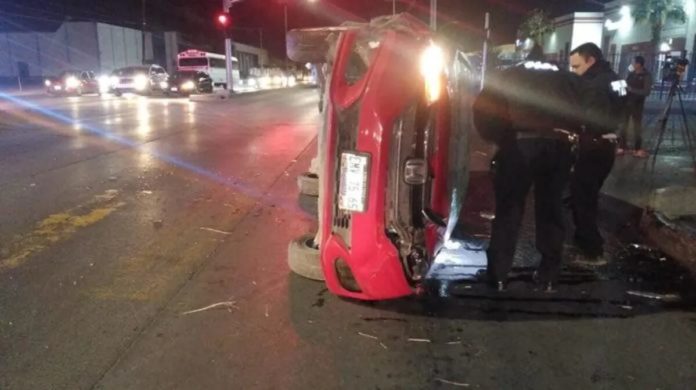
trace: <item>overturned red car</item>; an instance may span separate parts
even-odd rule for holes
[[[427,277],[436,256],[448,236],[443,221],[449,214],[452,189],[466,180],[451,174],[452,161],[462,162],[461,156],[450,156],[450,149],[456,153],[470,123],[459,111],[462,99],[475,81],[461,56],[458,62],[435,42],[433,34],[426,25],[408,14],[394,17],[379,18],[368,24],[293,32],[289,53],[295,60],[321,63],[321,58],[308,58],[310,40],[325,45],[324,49],[314,51],[324,53],[329,70],[324,91],[324,131],[319,136],[319,231],[314,242],[325,281],[331,292],[341,296],[363,300],[381,300],[411,295]],[[486,265],[479,263],[471,264],[475,272]],[[456,224],[457,215],[449,219]],[[466,154],[465,146],[460,152]]]

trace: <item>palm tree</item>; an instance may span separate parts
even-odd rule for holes
[[[652,36],[651,42],[658,53],[661,38],[661,34],[664,27],[669,21],[683,24],[686,22],[687,16],[681,0],[639,0],[635,2],[631,13],[636,23],[640,23],[644,22],[650,25]]]
[[[539,9],[535,9],[529,13],[527,17],[520,26],[520,34],[525,38],[529,38],[537,45],[542,45],[544,36],[555,31],[555,25],[553,20],[546,11]]]

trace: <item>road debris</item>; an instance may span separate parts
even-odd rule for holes
[[[153,192],[149,190],[144,190],[140,192],[145,195],[149,195],[153,194]]]
[[[481,218],[491,221],[495,219],[495,214],[491,212],[482,212],[479,214]]]
[[[650,292],[630,290],[626,292],[629,295],[648,299],[661,301],[666,302],[675,302],[681,300],[680,296],[676,294],[662,294]]]
[[[269,305],[265,305],[265,317],[268,318],[269,316]]]
[[[446,343],[448,345],[459,345],[463,342],[459,341],[451,341]]]
[[[36,183],[32,183],[28,186],[32,187],[36,187]]]
[[[445,384],[446,384],[459,387],[469,387],[471,386],[467,383],[456,382],[443,379],[439,378],[436,378],[435,381]]]
[[[480,151],[475,151],[475,154],[485,157],[488,157],[488,154],[484,152]]]
[[[379,343],[380,345],[383,349],[388,350],[388,347],[382,342]]]
[[[163,221],[161,220],[156,220],[152,221],[153,226],[155,229],[159,229],[163,227]]]
[[[202,230],[215,233],[226,235],[230,235],[233,233],[229,232],[220,230],[212,228],[206,227],[200,227],[200,230]]]
[[[408,340],[409,342],[426,343],[431,343],[433,342],[429,339],[417,338],[409,338]]]
[[[371,335],[361,332],[357,332],[360,336],[376,340],[379,340],[379,338],[375,336]]]
[[[236,302],[234,301],[227,301],[225,302],[221,302],[213,304],[210,305],[199,309],[192,310],[181,313],[181,315],[187,315],[201,312],[222,307],[223,307],[227,308],[230,313],[232,308],[233,308],[237,309]]]
[[[641,244],[633,243],[628,246],[628,250],[634,254],[639,254],[649,258],[650,259],[662,262],[667,261],[667,257],[659,250],[650,246]]]
[[[111,176],[107,179],[109,179],[109,181],[114,181],[118,180],[118,177],[116,176]]]

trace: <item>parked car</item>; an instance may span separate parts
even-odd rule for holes
[[[113,72],[110,80],[111,86],[110,91],[117,96],[127,93],[134,93],[146,95],[156,92],[168,93],[169,88],[168,75],[166,71],[160,66],[156,65],[134,66],[118,69]]]
[[[213,81],[211,77],[204,72],[194,71],[176,71],[169,79],[169,93],[187,96],[191,94],[206,93],[212,93],[213,89]]]
[[[57,77],[47,78],[44,83],[48,94],[55,95],[80,95],[85,94],[100,93],[99,83],[93,72],[89,71],[84,71],[73,70],[60,73]]]

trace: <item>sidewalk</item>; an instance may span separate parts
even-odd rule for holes
[[[6,94],[14,96],[20,96],[24,97],[33,96],[44,94],[44,88],[40,86],[27,86],[20,91],[18,88],[0,88],[0,94]]]

